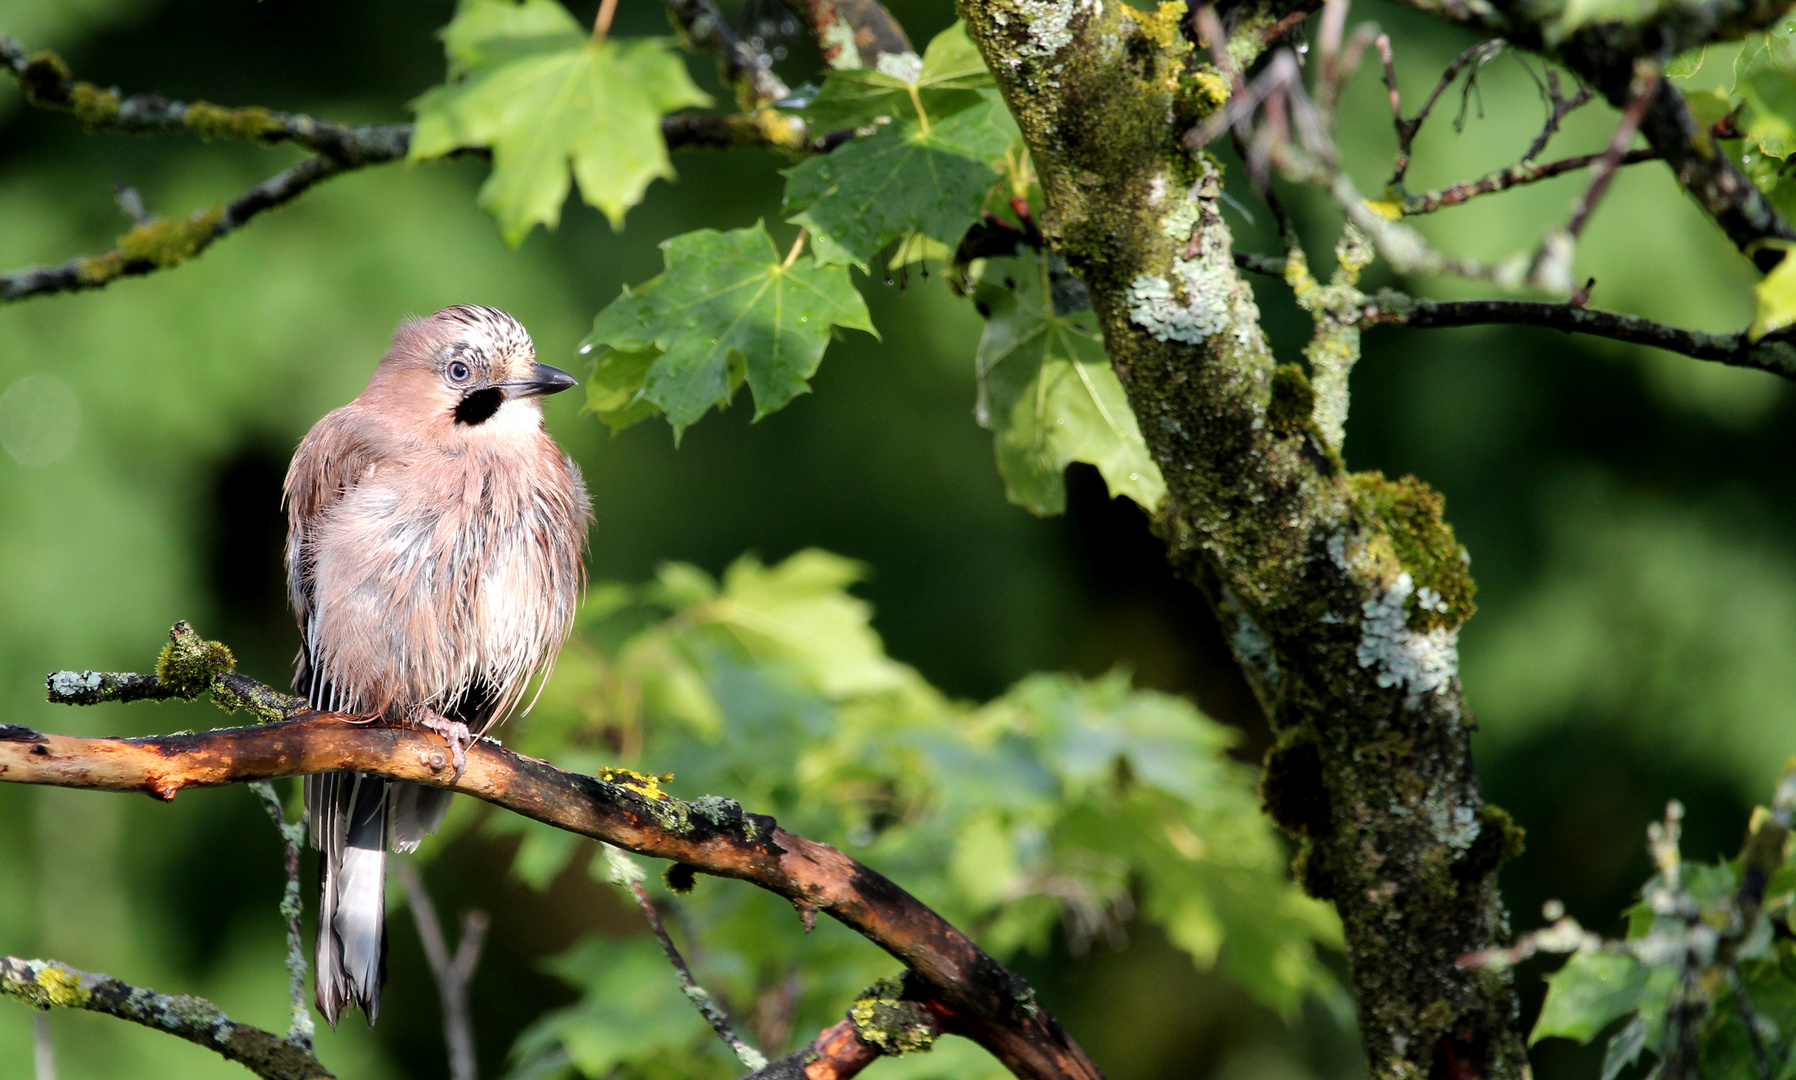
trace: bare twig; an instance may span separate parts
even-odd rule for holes
[[[1526,157],[1518,164],[1474,180],[1432,191],[1404,197],[1402,211],[1405,216],[1423,214],[1466,202],[1475,197],[1551,178],[1608,160],[1607,151],[1536,164]],[[1617,163],[1618,167],[1659,159],[1657,152],[1648,147],[1625,152]]]
[[[1570,237],[1578,237],[1624,161],[1628,147],[1638,130],[1641,121],[1657,90],[1661,77],[1656,69],[1648,69],[1642,73],[1640,84],[1628,105],[1604,152],[1596,173],[1565,228]]]
[[[1436,328],[1495,324],[1528,325],[1660,348],[1698,359],[1766,371],[1788,379],[1796,379],[1796,334],[1781,332],[1753,341],[1745,330],[1732,334],[1713,334],[1674,327],[1635,316],[1560,303],[1498,300],[1442,301],[1416,299],[1384,290],[1360,313],[1366,326],[1395,325],[1416,328]]]
[[[368,772],[468,794],[545,823],[645,855],[678,861],[706,873],[745,880],[835,918],[879,945],[911,968],[939,1001],[959,1018],[957,1031],[980,1043],[1019,1077],[1099,1079],[1102,1074],[1038,1001],[1030,987],[991,958],[943,918],[892,882],[835,849],[789,833],[768,817],[744,812],[733,800],[708,796],[690,804],[661,792],[656,782],[620,771],[605,779],[570,774],[483,740],[468,750],[465,770],[457,776],[441,736],[409,728],[349,723],[336,714],[310,714],[298,719],[232,729],[140,739],[84,739],[45,734],[15,726],[0,726],[0,781],[147,793],[168,801],[182,789],[336,770]],[[235,702],[219,690],[230,654],[182,626],[176,636],[189,643],[173,663],[166,656],[157,685],[178,682]]]
[[[280,798],[268,781],[257,781],[248,785],[261,801],[276,826],[283,844],[285,859],[286,883],[279,910],[287,924],[287,949],[286,968],[289,976],[291,1005],[291,1023],[286,1039],[307,1051],[313,1047],[315,1029],[305,991],[307,967],[301,924],[303,908],[300,887],[301,851],[306,838],[304,820],[287,821]]]
[[[111,976],[80,971],[53,961],[0,957],[0,993],[41,1009],[56,1007],[85,1009],[118,1017],[193,1042],[245,1067],[266,1080],[333,1080],[332,1075],[309,1051],[270,1032],[232,1021],[210,1001],[185,995],[167,995],[127,984]]]
[[[683,994],[730,1049],[743,1066],[751,1070],[760,1070],[767,1065],[766,1057],[740,1037],[716,999],[697,981],[685,959],[671,938],[660,913],[642,885],[643,871],[627,855],[610,845],[604,845],[610,880],[630,893],[645,917],[665,956],[674,970]]]
[[[1386,78],[1392,99],[1398,147],[1390,184],[1400,187],[1409,166],[1414,138],[1438,101],[1464,70],[1472,68],[1467,84],[1468,96],[1475,81],[1477,71],[1492,60],[1507,44],[1501,39],[1492,39],[1477,44],[1465,50],[1448,65],[1437,84],[1415,116],[1406,120],[1397,109],[1397,94],[1393,64],[1386,49],[1380,48],[1381,58],[1385,59]]]
[[[1595,91],[1580,81],[1578,92],[1568,99],[1561,94],[1558,73],[1549,66],[1546,71],[1543,91],[1548,104],[1549,112],[1541,130],[1522,157],[1522,162],[1531,162],[1543,151],[1553,136],[1559,129],[1566,116],[1594,99]]]
[[[489,921],[483,911],[464,912],[461,935],[452,956],[433,901],[412,859],[393,860],[394,872],[403,889],[429,965],[438,988],[451,1080],[477,1080],[478,1072],[468,987],[478,964]]]

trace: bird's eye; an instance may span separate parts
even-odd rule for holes
[[[467,382],[471,375],[471,371],[468,365],[461,361],[457,360],[451,362],[447,367],[447,375],[452,382],[459,383]]]

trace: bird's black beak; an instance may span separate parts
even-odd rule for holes
[[[552,395],[576,386],[578,381],[569,373],[561,369],[541,363],[533,363],[530,379],[499,384],[510,398],[521,398]]]

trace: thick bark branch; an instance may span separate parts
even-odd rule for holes
[[[0,956],[0,994],[46,1010],[55,1007],[79,1008],[114,1016],[190,1041],[241,1064],[265,1080],[334,1080],[332,1076],[305,1047],[258,1028],[234,1022],[209,1001],[184,995],[168,995],[130,985],[110,976],[74,970],[56,962]]]
[[[469,750],[465,772],[455,777],[444,740],[424,731],[350,723],[330,713],[236,729],[138,739],[80,739],[0,725],[0,781],[143,793],[168,800],[184,789],[342,769],[367,772],[465,793],[550,825],[714,875],[744,880],[788,898],[802,910],[823,911],[865,936],[915,971],[963,1020],[963,1030],[1020,1077],[1095,1080],[1102,1074],[1037,1001],[1031,988],[921,902],[881,875],[831,847],[788,833],[767,816],[746,813],[732,800],[708,796],[690,804],[662,793],[653,783],[623,772],[607,780],[571,774],[482,740]]]
[[[1473,769],[1457,673],[1456,628],[1471,611],[1471,582],[1436,495],[1417,481],[1347,474],[1301,405],[1314,395],[1295,366],[1275,370],[1251,294],[1234,265],[1215,162],[1180,150],[1180,133],[1202,119],[1202,107],[1179,93],[1184,63],[1154,21],[1127,5],[1078,0],[959,0],[960,11],[1022,130],[1046,196],[1043,233],[1088,285],[1110,355],[1169,489],[1155,519],[1175,567],[1206,591],[1280,739],[1268,758],[1265,798],[1281,824],[1303,836],[1300,878],[1312,894],[1335,900],[1346,930],[1351,978],[1372,1076],[1520,1078],[1527,1069],[1512,983],[1505,973],[1462,969],[1455,959],[1508,936],[1493,870],[1514,841],[1501,812],[1485,806]]]

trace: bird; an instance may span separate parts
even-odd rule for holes
[[[359,397],[319,419],[298,445],[285,481],[288,589],[302,635],[294,685],[314,711],[352,715],[359,722],[421,726],[449,740],[459,777],[468,745],[518,708],[533,677],[546,682],[583,590],[591,508],[581,471],[546,431],[539,399],[577,385],[569,372],[537,362],[532,338],[515,318],[492,307],[468,304],[402,323]],[[441,825],[452,793],[351,770],[309,774],[303,784],[309,842],[321,853],[314,1001],[331,1026],[353,1004],[374,1024],[385,973],[384,882],[386,852],[409,852]]]

